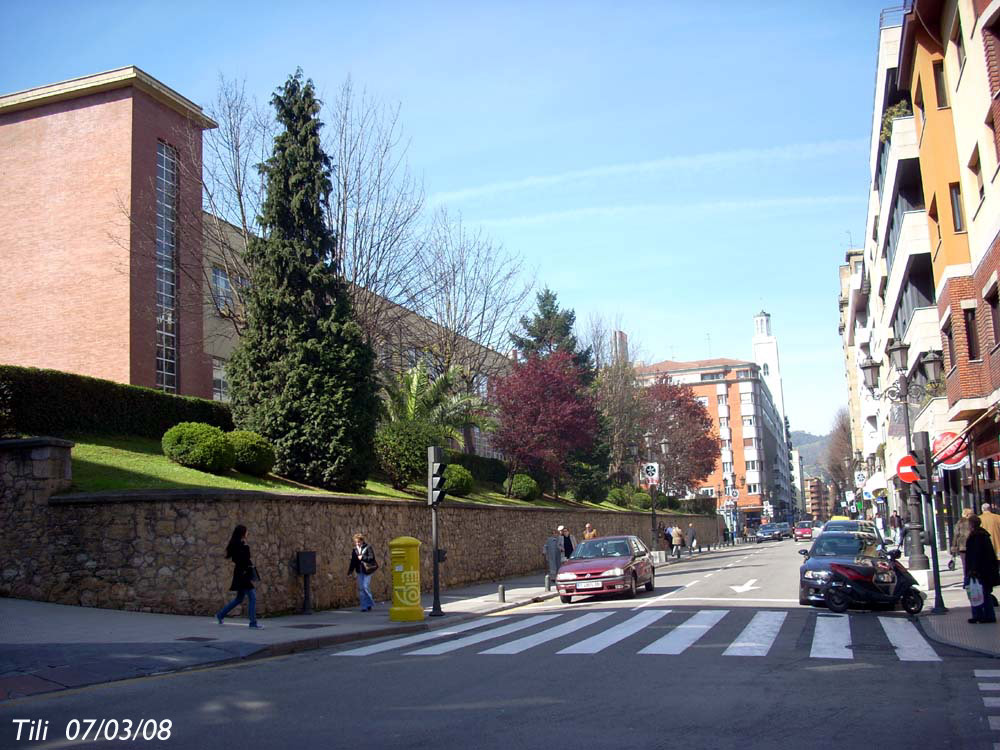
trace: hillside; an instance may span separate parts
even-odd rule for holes
[[[802,458],[804,476],[822,476],[828,479],[828,473],[825,468],[826,458],[830,435],[819,436],[803,431],[791,431],[793,448],[799,450]]]

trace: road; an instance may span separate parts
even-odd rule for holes
[[[655,591],[631,600],[581,600],[569,605],[546,602],[422,635],[353,644],[295,655],[57,693],[0,704],[0,747],[98,747],[64,740],[65,725],[73,718],[170,719],[170,738],[153,744],[174,748],[442,748],[523,750],[552,747],[593,748],[810,748],[911,747],[994,749],[1000,740],[1000,720],[992,730],[988,717],[1000,714],[982,685],[1000,685],[1000,661],[932,644],[901,614],[853,612],[843,616],[797,605],[797,543],[788,541],[728,549],[661,570]],[[49,721],[46,742],[14,741],[14,718]]]

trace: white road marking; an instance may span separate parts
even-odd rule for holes
[[[538,615],[514,622],[505,626],[469,636],[457,640],[431,646],[407,653],[407,655],[438,655],[451,652],[479,642],[496,638],[545,622],[560,616],[557,614],[552,615]]]
[[[989,716],[988,719],[990,726],[990,730],[996,730],[1000,731],[1000,716]]]
[[[669,597],[671,597],[675,594],[685,590],[698,581],[693,581],[687,584],[684,584],[679,588],[661,595],[652,599],[645,600],[635,607],[632,608],[632,611],[639,611],[649,606],[657,604]]]
[[[983,697],[984,706],[988,708],[1000,708],[1000,697],[988,696]]]
[[[407,646],[429,640],[447,637],[495,623],[509,618],[505,617],[498,617],[485,620],[478,620],[461,624],[455,626],[434,630],[416,635],[393,639],[379,643],[332,654],[334,656],[365,656]]]
[[[849,618],[845,615],[834,615],[816,618],[816,625],[810,654],[810,658],[853,659],[853,652],[850,647],[851,640],[850,623]]]
[[[982,691],[993,691],[1000,690],[1000,683],[979,683],[979,689]]]
[[[723,656],[766,656],[773,644],[787,615],[787,612],[758,612],[736,639],[724,652]]]
[[[896,651],[898,658],[902,661],[942,661],[919,632],[916,626],[908,620],[879,616],[879,621],[886,635]]]
[[[530,648],[566,635],[610,616],[614,612],[604,612],[602,613],[590,613],[536,634],[524,637],[481,652],[483,654],[518,654]]]
[[[716,602],[745,603],[750,602],[773,603],[791,603],[798,604],[798,599],[792,599],[771,598],[717,597],[671,597],[672,602],[684,601],[707,602]]]
[[[978,678],[1000,678],[1000,670],[974,670],[974,676]]]
[[[753,585],[759,579],[749,579],[747,583],[737,586],[729,586],[733,591],[737,593],[744,593],[748,591],[761,588]]]
[[[707,573],[705,576],[705,578],[711,577],[715,573]]]
[[[666,635],[638,652],[642,654],[664,654],[673,655],[680,654],[703,636],[728,613],[728,610],[701,610]]]
[[[562,654],[591,654],[596,653],[632,635],[668,614],[672,610],[648,610],[634,615],[624,622],[603,632],[565,648],[557,653]]]

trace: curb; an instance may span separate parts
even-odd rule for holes
[[[1000,659],[1000,654],[947,640],[940,636],[929,627],[924,624],[925,618],[935,616],[928,614],[921,617],[912,618],[916,623],[922,634],[932,642],[942,645],[995,659]]]

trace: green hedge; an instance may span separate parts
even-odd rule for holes
[[[447,464],[456,464],[468,469],[477,481],[502,485],[507,479],[507,467],[505,463],[498,459],[462,453],[458,451],[445,450]]]
[[[10,385],[13,426],[18,432],[29,435],[63,435],[73,433],[140,436],[158,439],[171,427],[182,422],[204,422],[228,431],[234,427],[227,404],[204,399],[169,395],[153,389],[128,385],[59,371],[0,365],[0,382]]]

